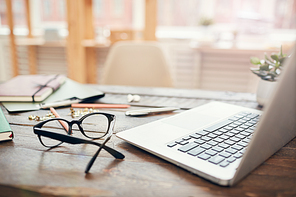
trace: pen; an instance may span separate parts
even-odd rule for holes
[[[50,110],[55,117],[57,118],[61,118],[54,108],[52,107],[50,107]],[[63,127],[66,131],[68,134],[68,126],[64,121],[58,120]]]
[[[147,115],[155,113],[171,112],[179,109],[181,108],[171,107],[163,107],[161,108],[151,108],[136,110],[127,111],[125,114],[128,116],[140,116]]]
[[[90,104],[84,103],[86,104],[79,103],[75,103],[77,104],[71,104],[71,107],[74,108],[129,108],[130,106],[131,105],[121,104]]]
[[[69,99],[71,100],[57,101],[59,102],[48,103],[44,103],[40,104],[40,108],[44,109],[52,107],[56,107],[69,106],[74,103],[77,103],[81,101],[80,99]]]

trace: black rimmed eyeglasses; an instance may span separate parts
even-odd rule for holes
[[[126,156],[112,148],[105,145],[110,139],[113,133],[115,122],[115,115],[109,114],[108,113],[94,112],[95,113],[90,113],[83,116],[78,120],[68,121],[62,118],[55,118],[46,120],[37,124],[33,127],[34,133],[37,134],[38,138],[42,145],[49,148],[53,148],[58,146],[65,142],[65,143],[76,144],[91,144],[99,146],[99,148],[87,165],[84,173],[88,173],[95,160],[102,149],[106,150],[110,154],[117,159],[122,159]],[[78,138],[71,136],[73,129],[73,125],[77,125],[81,133],[86,137],[92,139],[99,139],[104,138],[104,142],[100,143],[94,141]]]

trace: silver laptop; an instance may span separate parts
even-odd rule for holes
[[[285,62],[285,66],[277,87],[268,103],[267,102],[262,115],[260,111],[243,107],[217,102],[212,102],[172,116],[127,130],[116,134],[118,137],[134,145],[160,157],[189,171],[211,181],[220,185],[230,186],[235,184],[272,155],[296,136],[296,51],[294,47],[292,56]]]

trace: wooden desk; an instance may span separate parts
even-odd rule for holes
[[[116,160],[106,152],[102,151],[93,166],[89,174],[85,175],[84,170],[89,160],[97,150],[97,146],[87,145],[73,145],[65,144],[59,148],[48,150],[42,146],[31,128],[37,122],[28,120],[28,116],[32,114],[43,116],[49,112],[49,110],[12,114],[8,114],[2,106],[2,108],[15,134],[15,139],[11,142],[0,143],[0,196],[51,196],[55,195],[64,196],[296,196],[296,140],[294,139],[240,182],[233,187],[221,187],[207,181],[157,157],[131,145],[113,136],[108,145],[125,154],[126,158],[122,160]],[[127,93],[134,93],[141,94],[141,102],[133,104],[132,109],[150,106],[181,106],[183,110],[206,103],[212,100],[218,100],[252,108],[256,108],[255,95],[246,93],[219,92],[195,90],[184,90],[157,88],[142,88],[107,86],[93,86],[105,92],[106,96],[99,102],[114,103],[127,103]],[[100,110],[115,114],[118,118],[114,129],[117,132],[158,119],[172,115],[174,113],[143,117],[128,117],[124,115],[124,110]],[[68,119],[73,119],[68,115],[70,108],[56,109],[60,115]]]

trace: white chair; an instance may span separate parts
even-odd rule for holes
[[[173,85],[169,69],[168,62],[163,50],[159,43],[152,41],[121,41],[115,43],[111,48],[107,56],[105,64],[105,70],[102,79],[102,84],[113,85],[122,85],[139,86],[162,87],[172,87]]]

